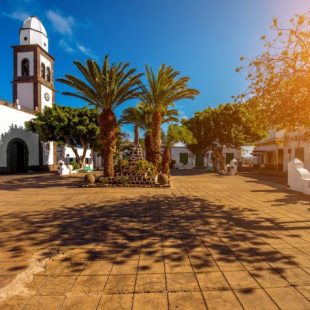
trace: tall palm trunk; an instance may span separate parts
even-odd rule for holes
[[[104,177],[114,177],[114,172],[113,157],[116,147],[116,136],[118,129],[117,124],[116,117],[112,109],[108,109],[103,111],[100,115],[100,135],[102,146],[102,154],[104,162]]]
[[[147,161],[151,161],[151,151],[152,153],[151,146],[152,148],[151,143],[151,133],[150,131],[146,131],[144,137],[145,154],[145,157]]]
[[[168,146],[166,146],[163,153],[162,158],[162,173],[169,175],[170,173],[170,169],[171,153],[171,148]]]
[[[137,145],[139,144],[139,127],[138,125],[134,125],[134,144]]]
[[[160,158],[161,138],[161,132],[162,116],[161,112],[157,111],[156,110],[153,114],[152,119],[152,125],[151,140],[152,146],[151,157],[150,159],[157,169],[159,172],[160,166]]]

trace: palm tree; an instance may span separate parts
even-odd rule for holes
[[[145,150],[146,160],[150,161],[151,147],[151,135],[152,115],[152,111],[149,106],[148,106],[143,103],[139,103],[136,107],[129,107],[124,110],[121,118],[119,123],[126,124],[133,124],[135,129],[134,131],[135,135],[134,140],[137,145],[140,137],[136,133],[140,127],[144,132],[144,144]],[[162,115],[162,123],[173,122],[178,122],[178,111],[174,109],[167,109]]]
[[[179,77],[180,72],[174,70],[171,66],[161,65],[157,74],[156,75],[150,67],[146,66],[147,86],[143,86],[143,91],[140,95],[141,101],[151,108],[152,112],[151,138],[152,144],[151,160],[159,171],[161,140],[161,128],[163,116],[166,112],[169,106],[173,106],[176,101],[188,98],[193,100],[195,96],[199,94],[199,90],[188,88],[189,77]]]
[[[79,98],[100,109],[99,123],[100,127],[100,138],[102,149],[102,153],[104,161],[104,176],[110,177],[114,176],[113,157],[116,146],[116,138],[118,131],[118,124],[114,110],[124,102],[130,99],[137,98],[141,92],[141,86],[140,78],[142,74],[136,74],[136,69],[129,67],[129,63],[119,63],[110,65],[108,56],[105,56],[103,64],[101,68],[95,61],[88,59],[85,66],[76,60],[74,63],[84,78],[80,79],[72,75],[67,75],[63,78],[57,80],[72,87],[76,92],[64,92],[63,94]]]

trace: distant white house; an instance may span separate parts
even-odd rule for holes
[[[209,151],[203,154],[201,153],[193,154],[189,149],[184,146],[176,145],[171,148],[171,159],[175,161],[174,167],[180,169],[208,168],[213,168],[212,161],[212,151]],[[225,148],[224,146],[223,152],[224,161],[228,164],[233,158],[237,159],[239,163],[241,160],[241,150],[239,149]]]
[[[74,153],[71,148],[72,147],[64,146],[59,146],[57,152],[57,157],[58,161],[61,160],[63,160],[68,166],[68,164],[72,164],[72,162],[76,161],[76,157]],[[88,167],[92,169],[94,168],[93,161],[93,157],[91,149],[88,149],[86,152],[85,163],[85,167]],[[82,156],[83,152],[83,150],[81,147],[77,149],[79,157],[80,156]]]

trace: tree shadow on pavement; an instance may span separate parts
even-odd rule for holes
[[[61,177],[55,173],[47,173],[45,172],[43,173],[28,174],[2,175],[0,176],[1,180],[0,185],[0,190],[11,191],[18,191],[29,188],[29,189],[38,188],[46,189],[54,187],[60,187],[58,188],[69,187],[76,187],[81,181],[81,177],[77,176],[69,176]]]
[[[274,234],[295,230],[292,226],[287,226],[276,219],[259,216],[256,210],[248,208],[229,207],[210,203],[204,199],[191,197],[159,195],[150,197],[145,196],[116,203],[107,203],[68,205],[62,208],[50,209],[39,212],[10,213],[2,216],[0,223],[0,252],[9,254],[12,260],[22,259],[25,253],[42,251],[44,257],[52,257],[54,252],[64,253],[63,260],[75,262],[79,260],[99,260],[114,261],[117,256],[117,264],[124,264],[130,259],[136,259],[141,255],[151,263],[160,261],[164,258],[166,263],[176,267],[189,263],[195,271],[204,271],[206,267],[221,264],[239,263],[256,266],[260,261],[279,266],[284,264],[293,266],[297,266],[292,255],[285,255],[269,246],[266,240],[283,242]],[[280,273],[282,268],[277,268]]]

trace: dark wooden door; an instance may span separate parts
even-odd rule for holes
[[[16,140],[9,143],[8,150],[8,158],[7,156],[8,162],[9,173],[19,173],[26,172],[28,168],[28,150],[26,144],[18,140]]]

